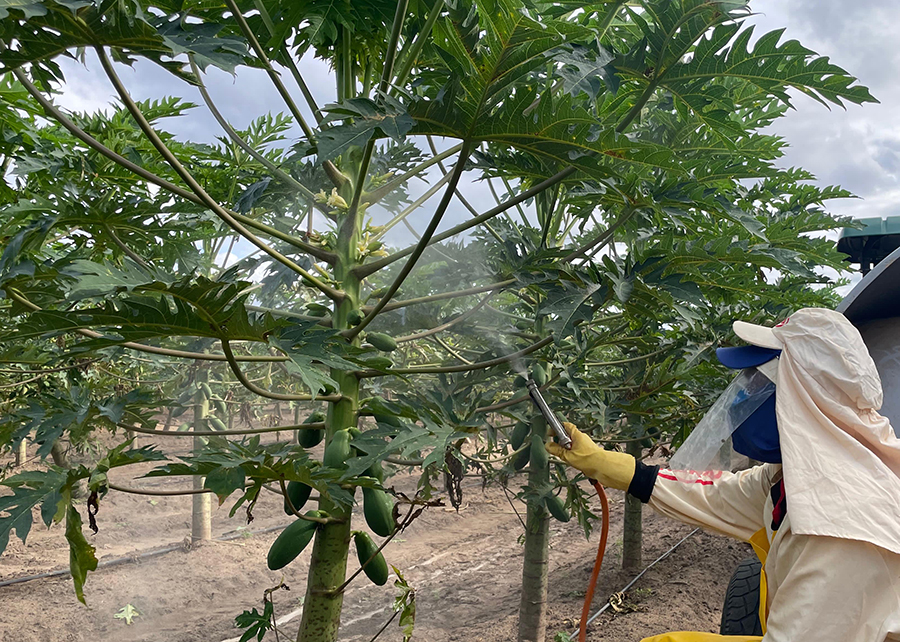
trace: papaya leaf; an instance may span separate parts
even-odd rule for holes
[[[84,596],[84,586],[88,572],[96,570],[98,563],[95,553],[95,548],[88,543],[82,531],[82,518],[74,506],[70,504],[66,514],[66,538],[69,544],[70,556],[70,571],[74,584],[76,596],[82,604],[86,604]]]

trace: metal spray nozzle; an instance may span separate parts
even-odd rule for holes
[[[545,419],[555,432],[560,445],[567,449],[571,449],[572,445],[572,439],[568,434],[561,421],[549,406],[543,397],[537,384],[534,380],[529,378],[526,383],[529,394]]]

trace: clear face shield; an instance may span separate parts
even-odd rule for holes
[[[735,452],[735,433],[740,428],[755,430],[760,426],[772,426],[759,429],[761,433],[775,431],[775,442],[777,448],[777,432],[775,427],[774,398],[776,387],[778,359],[774,359],[758,366],[743,369],[720,396],[668,463],[669,470],[692,471],[730,471],[748,467],[749,456]],[[746,448],[738,448],[746,453]]]

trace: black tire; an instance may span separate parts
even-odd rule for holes
[[[760,583],[761,562],[755,556],[743,560],[736,569],[729,583],[724,602],[720,630],[720,635],[762,635],[762,627],[759,619]]]

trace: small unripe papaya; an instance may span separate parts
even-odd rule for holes
[[[210,429],[218,431],[226,431],[227,429],[226,425],[218,418],[213,416],[206,417]]]
[[[532,468],[539,470],[545,468],[549,463],[549,457],[543,441],[542,437],[538,435],[532,435],[532,442],[530,450]]]
[[[510,445],[514,450],[518,450],[524,443],[531,430],[531,426],[527,422],[521,421],[515,425],[510,437]]]
[[[386,492],[378,489],[363,487],[363,506],[366,523],[377,535],[384,537],[390,536],[395,527],[393,512],[393,502]]]
[[[290,505],[286,497],[283,503],[284,512],[288,515],[293,515],[290,509],[292,504],[295,510],[299,512],[309,499],[312,489],[308,484],[296,481],[289,481],[286,487],[287,495],[290,499]]]
[[[294,560],[308,545],[316,531],[318,523],[306,520],[298,519],[284,530],[272,544],[267,555],[267,565],[270,570],[278,570],[284,567]],[[308,511],[306,516],[320,516],[318,511]]]
[[[387,583],[389,573],[388,566],[382,553],[378,552],[378,547],[369,535],[365,532],[359,531],[354,536],[354,540],[360,565],[367,564],[363,567],[363,571],[370,580],[375,584],[381,586]]]
[[[394,338],[384,333],[376,332],[369,332],[366,336],[366,340],[379,351],[386,352],[392,352],[398,348],[398,344]]]
[[[532,369],[532,375],[533,379],[538,386],[543,386],[547,384],[548,380],[548,376],[546,371],[543,366],[539,363],[535,363]]]
[[[341,430],[335,433],[326,447],[323,459],[324,465],[333,468],[341,468],[350,456],[351,452],[349,431]]]
[[[545,497],[545,504],[548,510],[554,518],[561,522],[568,522],[570,519],[570,515],[566,512],[564,501],[558,496],[550,494]]]
[[[349,325],[354,327],[360,324],[365,316],[363,312],[358,309],[353,309],[348,315],[347,321]]]

